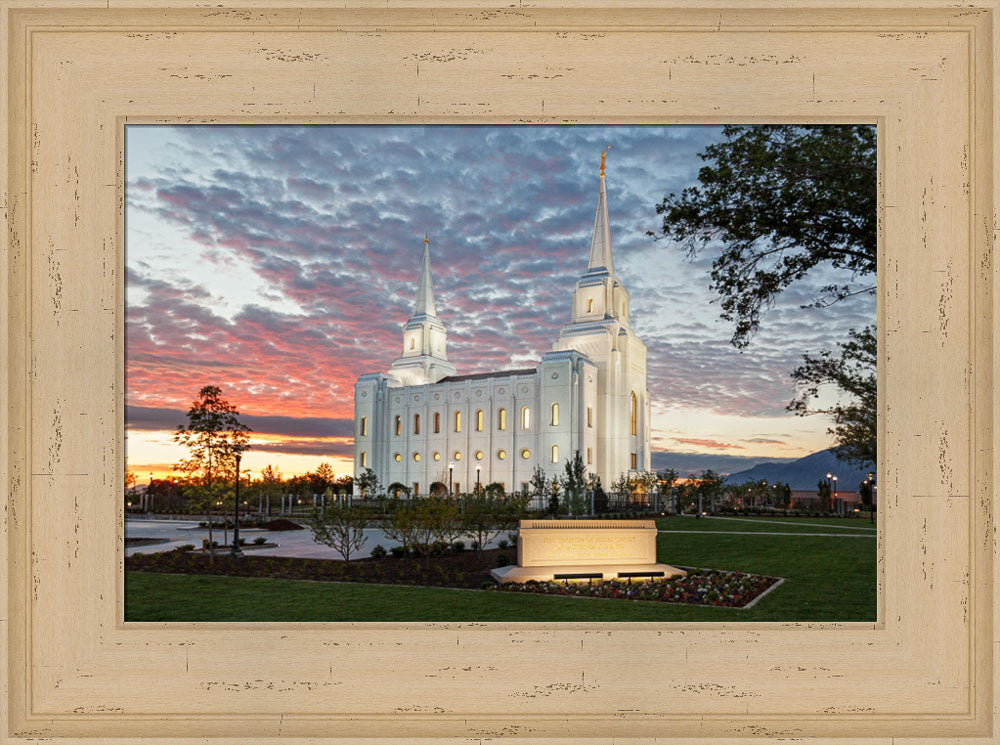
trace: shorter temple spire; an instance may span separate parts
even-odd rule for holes
[[[605,185],[606,156],[611,147],[610,145],[602,154],[601,159],[600,182],[599,195],[590,252],[588,271],[603,270],[610,274],[614,274],[612,250]]]
[[[414,312],[414,317],[423,316],[437,317],[433,292],[429,253],[429,235],[425,233],[423,258],[418,283],[418,289]]]

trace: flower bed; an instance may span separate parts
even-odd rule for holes
[[[618,579],[589,582],[550,581],[545,582],[505,583],[494,588],[501,591],[649,601],[730,607],[744,607],[779,581],[779,578],[725,571],[697,569],[689,569],[687,576],[660,580],[630,582],[623,579]]]

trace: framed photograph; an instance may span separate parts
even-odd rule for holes
[[[732,2],[704,10],[669,2],[610,8],[595,2],[525,7],[452,7],[440,2],[274,8],[251,2],[215,5],[4,1],[1,33],[7,52],[4,182],[4,410],[8,413],[2,466],[7,492],[0,552],[3,702],[2,742],[111,740],[295,741],[590,742],[828,740],[874,744],[903,739],[986,745],[999,731],[997,501],[993,243],[996,231],[996,4],[802,8]],[[126,393],[140,375],[128,366],[127,290],[176,278],[169,251],[130,266],[132,168],[146,166],[148,180],[211,167],[209,161],[140,158],[127,139],[158,128],[293,127],[307,142],[311,125],[349,125],[357,138],[374,126],[618,128],[623,143],[642,126],[865,125],[876,135],[878,509],[874,519],[874,615],[829,615],[846,620],[716,620],[673,616],[563,620],[410,620],[398,615],[246,621],[212,617],[212,591],[192,583],[175,592],[168,603],[208,610],[132,620],[127,609],[125,569],[138,563],[126,542]],[[508,453],[560,463],[574,441],[494,447],[479,460],[475,444],[447,450],[452,471],[430,472],[434,443],[383,452],[382,481],[400,490],[481,493],[483,475],[468,465],[480,460],[503,491],[528,481],[500,468]],[[411,318],[398,342],[403,355],[385,374],[406,385],[467,384],[433,346],[439,338],[429,271],[400,268],[417,297],[395,303]],[[576,284],[571,332],[586,328],[594,297],[612,298],[604,316],[626,326],[629,308],[617,294],[590,297],[584,289],[612,282],[610,247],[589,236],[588,283]],[[348,459],[356,482],[378,451],[364,439],[376,415],[390,424],[395,411],[351,405]],[[812,589],[826,608],[856,604],[853,563],[826,561]],[[651,469],[642,394],[631,403],[632,438],[617,467],[638,472]],[[524,407],[554,426],[586,411],[586,393],[579,401],[510,406],[512,421],[529,430]],[[140,226],[151,243],[160,240],[185,208],[218,215],[201,192]],[[573,345],[557,346],[532,374],[557,381],[563,362],[590,370]],[[605,193],[602,144],[593,155],[598,236]],[[407,411],[404,425],[423,437],[432,426],[434,410]],[[323,187],[304,173],[287,175],[303,189]],[[500,574],[529,577],[521,556]],[[362,376],[354,393],[378,390],[379,380]],[[480,415],[474,406],[460,415],[474,432]],[[236,152],[222,136],[213,143],[215,154]],[[259,588],[245,603],[272,602]],[[606,155],[608,179],[614,178],[614,148]],[[385,215],[366,229],[392,230]],[[444,424],[462,427],[449,409]],[[137,414],[156,419],[152,404]]]

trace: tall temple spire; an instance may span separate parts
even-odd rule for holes
[[[403,350],[401,356],[394,362],[389,371],[403,385],[421,385],[435,382],[456,372],[455,366],[447,361],[447,331],[437,316],[432,284],[429,253],[429,236],[425,234],[423,256],[413,314],[403,327]]]
[[[611,237],[610,232],[605,184],[606,157],[611,145],[602,154],[599,195],[589,258],[588,272],[604,270],[609,274],[614,274]]]
[[[436,309],[433,292],[429,253],[429,236],[425,233],[423,258],[418,283],[417,297],[414,309],[414,317],[425,316],[436,317]]]

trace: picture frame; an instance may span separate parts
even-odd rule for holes
[[[142,737],[154,743],[269,741],[599,742],[812,740],[869,743],[907,742],[987,744],[1000,732],[1000,624],[994,378],[1000,355],[992,330],[996,296],[997,3],[766,3],[724,0],[702,9],[674,0],[609,4],[582,0],[503,7],[491,1],[304,2],[277,9],[253,2],[2,0],[5,116],[3,326],[3,477],[7,490],[0,547],[3,704],[1,742],[79,742]],[[879,617],[876,623],[301,623],[123,623],[124,124],[252,122],[875,122],[879,129]]]

